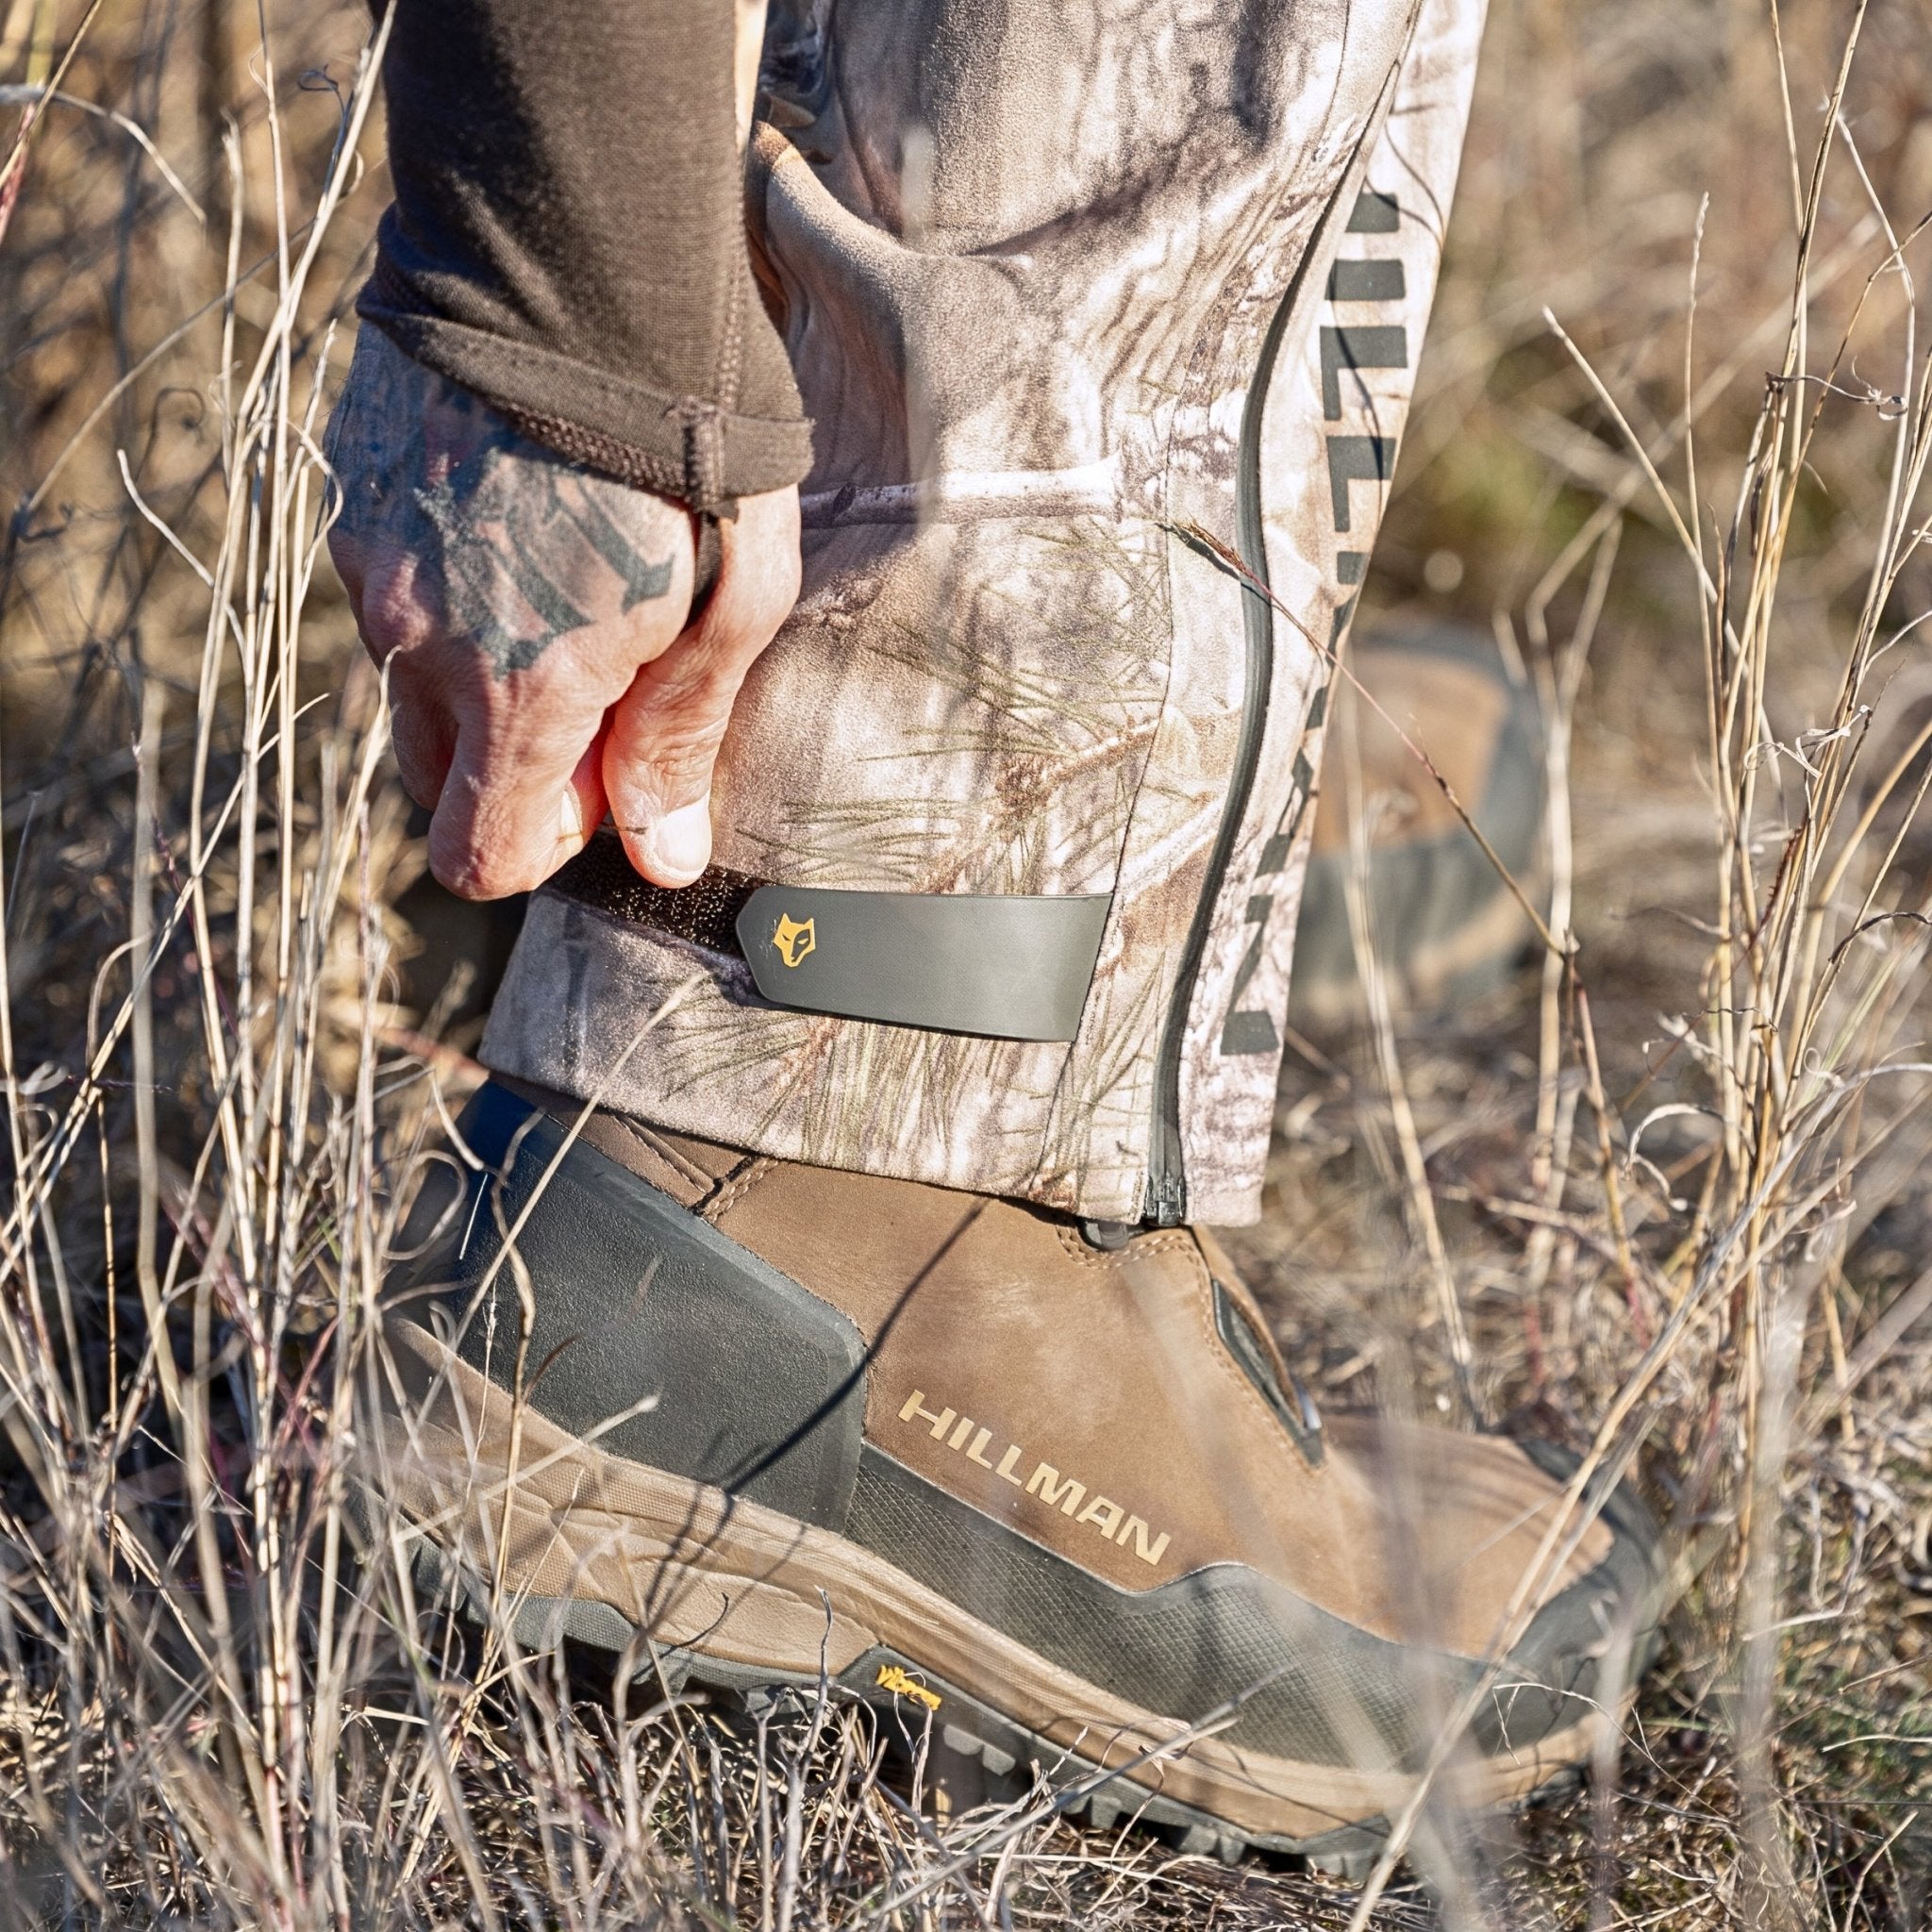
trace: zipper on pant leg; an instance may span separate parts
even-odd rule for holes
[[[1267,597],[1247,583],[1241,586],[1246,643],[1241,726],[1221,822],[1186,944],[1156,1059],[1145,1220],[1158,1226],[1177,1225],[1187,1219],[1187,1185],[1180,1127],[1180,1077],[1190,1009],[1223,887],[1243,823],[1258,765],[1268,717],[1274,661],[1274,614]],[[1261,437],[1266,402],[1288,322],[1304,291],[1312,263],[1324,258],[1338,208],[1359,188],[1360,148],[1333,192],[1303,258],[1269,322],[1244,403],[1237,450],[1236,552],[1258,584],[1269,584],[1260,478]]]

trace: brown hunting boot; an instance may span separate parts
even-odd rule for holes
[[[1564,1516],[1562,1458],[1500,1440],[1317,1414],[1285,1369],[1256,1307],[1209,1236],[1090,1224],[1001,1199],[750,1156],[599,1112],[572,1144],[568,1120],[494,1082],[473,1099],[459,1130],[484,1169],[420,1202],[388,1330],[409,1402],[382,1424],[372,1480],[424,1534],[423,1564],[477,1598],[501,1568],[520,1640],[632,1646],[643,1668],[743,1692],[831,1680],[923,1724],[992,1771],[1083,1782],[1091,1818],[1136,1812],[1224,1857],[1249,1843],[1342,1863],[1375,1848],[1450,1714],[1475,1699],[1475,1718],[1441,1785],[1469,1806],[1512,1800],[1585,1757],[1651,1651],[1659,1583],[1654,1528],[1622,1491]]]
[[[1357,633],[1347,654],[1352,679],[1338,679],[1331,696],[1312,840],[1295,937],[1290,1014],[1300,1026],[1334,1031],[1359,1020],[1362,1008],[1356,934],[1347,901],[1357,860],[1352,834],[1357,821],[1365,833],[1367,920],[1394,1007],[1416,1012],[1452,1013],[1505,981],[1528,946],[1531,926],[1508,886],[1401,735],[1405,733],[1432,758],[1512,877],[1535,899],[1544,891],[1541,837],[1545,768],[1541,724],[1532,692],[1507,674],[1491,637],[1460,624],[1390,623]]]

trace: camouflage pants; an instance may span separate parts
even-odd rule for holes
[[[1257,1212],[1325,689],[1392,474],[1457,169],[1482,20],[1477,0],[774,0],[751,175],[752,231],[816,432],[816,467],[804,487],[805,593],[739,702],[715,792],[718,877],[777,916],[739,947],[699,921],[651,913],[584,868],[537,895],[484,1041],[489,1065],[679,1128],[787,1158],[1029,1198],[1098,1219],[1241,1222]],[[953,1025],[865,1017],[864,961],[839,967],[839,908],[864,906],[868,959],[899,950],[941,987],[957,968],[1020,1011],[1041,978],[1000,912],[1078,925],[1076,998],[1060,1038],[1001,1038],[999,1017]],[[857,974],[861,996],[788,1002],[786,965]]]

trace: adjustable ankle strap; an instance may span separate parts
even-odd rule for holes
[[[615,835],[600,834],[549,881],[549,888],[619,918],[746,962],[761,998],[780,1008],[988,1038],[1062,1042],[1074,1039],[1100,950],[1111,896],[921,893],[783,886],[714,865],[688,888],[655,887],[635,873]]]

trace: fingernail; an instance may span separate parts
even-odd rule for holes
[[[703,872],[710,856],[709,793],[693,804],[674,810],[658,821],[651,830],[648,849],[654,869],[666,882],[688,883]]]
[[[584,842],[585,830],[581,802],[574,785],[567,785],[559,800],[559,842],[578,847]]]

